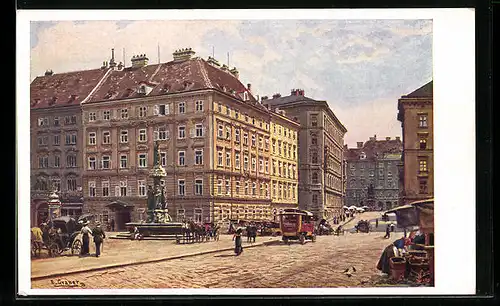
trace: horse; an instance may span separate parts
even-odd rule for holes
[[[204,233],[204,228],[194,222],[195,221],[190,220],[188,223],[190,234],[192,234],[194,239],[194,242],[199,242],[204,236],[203,231]]]

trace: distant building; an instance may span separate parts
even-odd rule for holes
[[[278,94],[273,95],[272,99],[262,97],[262,104],[274,111],[286,111],[286,116],[301,124],[298,140],[298,154],[299,180],[298,203],[300,208],[310,211],[319,217],[331,220],[342,213],[343,199],[344,194],[343,151],[344,136],[347,131],[325,101],[318,101],[305,96],[304,90],[294,89],[289,96],[282,97]],[[271,135],[278,132],[271,129]]]
[[[378,140],[375,136],[370,138],[366,143],[358,142],[356,148],[349,148],[345,147],[346,152],[345,155],[347,175],[346,198],[346,206],[368,206],[372,209],[379,210],[385,210],[397,206],[400,192],[399,189],[399,174],[398,165],[401,161],[402,143],[399,136],[392,140],[389,136],[382,140]]]
[[[403,152],[401,172],[403,173],[401,183],[403,188],[401,204],[406,204],[413,201],[430,198],[434,197],[433,146],[433,82],[431,81],[408,95],[402,96],[398,101],[398,120],[402,122],[403,140]]]

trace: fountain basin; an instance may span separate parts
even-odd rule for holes
[[[127,230],[131,233],[134,233],[135,227],[143,237],[146,237],[159,235],[182,235],[183,231],[183,223],[179,222],[157,223],[148,223],[133,222],[129,223],[126,223]]]

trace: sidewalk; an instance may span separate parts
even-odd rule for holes
[[[31,261],[31,279],[33,280],[42,278],[55,277],[71,273],[100,270],[115,267],[119,267],[152,262],[156,262],[224,251],[230,251],[234,250],[234,243],[231,235],[221,235],[219,241],[214,241],[189,244],[178,244],[174,241],[164,241],[148,240],[138,241],[115,239],[106,239],[104,243],[104,247],[100,257],[91,256],[87,257],[71,256],[64,256],[53,258],[37,259]],[[265,237],[257,237],[256,243],[246,243],[246,237],[243,237],[243,248],[255,247],[278,241],[280,237]],[[90,253],[95,255],[95,246],[91,242],[90,249]]]

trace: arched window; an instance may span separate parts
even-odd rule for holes
[[[312,174],[312,184],[318,184],[318,173],[314,172]]]
[[[311,145],[317,145],[317,135],[314,133],[312,133],[311,136]]]

